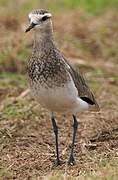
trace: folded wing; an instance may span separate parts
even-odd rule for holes
[[[64,58],[64,60],[68,68],[68,70],[71,76],[78,91],[78,95],[79,97],[90,105],[94,107],[95,110],[99,110],[99,106],[92,92],[86,82],[83,76],[80,72],[78,72],[75,70],[74,69]]]

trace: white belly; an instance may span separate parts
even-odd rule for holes
[[[56,112],[62,112],[62,113],[66,112],[75,113],[80,111],[84,109],[82,108],[86,108],[82,105],[84,105],[84,101],[80,100],[78,97],[78,93],[76,88],[73,82],[74,81],[69,81],[62,87],[48,88],[48,89],[39,85],[38,83],[35,84],[31,87],[32,93],[36,100],[44,107],[50,110],[51,111]],[[88,108],[88,104],[86,103],[85,104]]]

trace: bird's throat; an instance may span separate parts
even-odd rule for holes
[[[53,41],[54,41],[52,33],[52,31],[45,32],[44,30],[44,32],[40,31],[35,31],[34,34],[34,40],[33,49],[32,53],[36,55],[34,56],[40,57],[38,56],[46,55],[44,54],[49,53],[50,49],[52,49],[54,45]]]

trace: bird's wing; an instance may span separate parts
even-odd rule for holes
[[[66,65],[68,68],[68,70],[71,76],[78,91],[78,95],[81,99],[85,101],[89,104],[93,106],[94,106],[95,110],[99,110],[99,106],[92,92],[86,82],[83,76],[80,72],[78,72],[75,70],[74,69],[67,61],[64,57],[64,60],[66,64]]]

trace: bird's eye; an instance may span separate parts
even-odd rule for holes
[[[44,21],[48,19],[50,17],[44,16],[42,17],[42,21]]]

